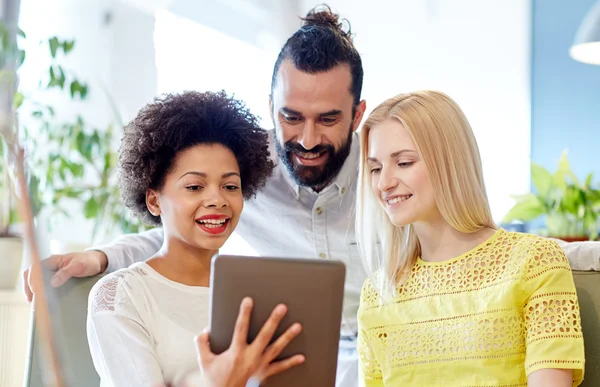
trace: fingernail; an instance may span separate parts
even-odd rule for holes
[[[247,307],[251,306],[252,302],[252,299],[249,297],[245,297],[242,301],[243,306]]]
[[[295,323],[292,327],[292,331],[295,333],[296,333],[300,332],[302,328],[300,324],[299,323]]]
[[[303,363],[305,361],[305,357],[303,355],[299,355],[298,360],[297,358],[297,363]]]
[[[282,314],[286,312],[286,305],[282,304],[278,304],[280,305],[277,305],[276,310],[277,313]]]
[[[55,287],[59,286],[59,280],[56,278],[52,278],[50,282],[51,286]]]

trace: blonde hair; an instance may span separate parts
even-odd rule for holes
[[[356,228],[359,245],[368,275],[384,301],[394,296],[397,286],[406,280],[420,252],[420,243],[411,226],[396,227],[390,220],[371,189],[371,177],[367,162],[369,145],[368,140],[371,129],[389,119],[397,120],[408,129],[424,163],[433,188],[435,202],[442,216],[450,226],[462,233],[472,233],[487,227],[496,228],[492,218],[484,182],[481,160],[477,144],[469,123],[459,106],[446,94],[435,91],[418,91],[399,95],[385,101],[374,109],[365,122],[361,131],[361,158],[358,191]]]

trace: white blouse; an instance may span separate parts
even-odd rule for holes
[[[101,379],[101,387],[136,387],[161,386],[167,382],[175,382],[188,375],[198,373],[198,364],[194,338],[208,326],[209,306],[209,288],[183,285],[165,278],[144,262],[139,262],[103,277],[93,288],[89,296],[87,327],[88,340],[94,365]]]

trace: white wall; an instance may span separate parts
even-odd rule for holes
[[[334,0],[327,2],[352,23],[356,44],[363,58],[365,70],[364,96],[368,103],[368,111],[386,98],[401,92],[424,88],[435,88],[448,93],[463,107],[473,126],[482,152],[487,186],[495,219],[499,220],[513,203],[508,195],[528,191],[530,146],[529,133],[529,2],[518,0],[452,0],[394,1],[374,0],[367,6],[365,2],[356,0]],[[154,16],[148,10],[155,6],[196,22],[211,20],[208,26],[270,53],[276,52],[300,23],[297,17],[316,4],[305,0],[154,0],[141,3],[137,0],[56,0],[48,1],[22,0],[21,23],[35,46],[36,39],[56,34],[77,39],[76,49],[68,65],[76,70],[80,77],[91,81],[90,105],[73,107],[64,101],[64,107],[83,112],[86,118],[101,127],[107,123],[111,113],[101,85],[111,91],[124,120],[130,120],[140,107],[151,99],[158,90],[154,43]],[[92,224],[76,218],[54,229],[51,237],[70,243],[88,243]],[[36,69],[42,69],[48,57],[31,51],[22,74],[22,82],[27,84],[27,73],[37,79]],[[265,100],[269,84],[257,91],[256,99]],[[198,49],[202,44],[190,41],[189,50]],[[195,88],[194,74],[190,72],[190,85]],[[268,63],[266,72],[271,72],[273,63]]]
[[[420,1],[398,0],[373,0],[369,3],[357,0],[333,0],[328,2],[336,12],[349,20],[355,35],[355,43],[363,59],[365,77],[363,90],[369,111],[385,99],[400,93],[418,89],[432,88],[445,92],[457,101],[464,110],[475,132],[482,155],[487,188],[495,220],[499,221],[514,202],[508,195],[529,192],[530,130],[530,2],[521,0],[426,0]],[[303,14],[316,3],[305,0],[300,3]]]

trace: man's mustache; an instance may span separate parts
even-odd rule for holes
[[[319,154],[327,152],[333,152],[333,146],[329,145],[318,145],[309,150],[305,149],[301,144],[288,142],[285,145],[286,152],[301,153],[308,153]]]

